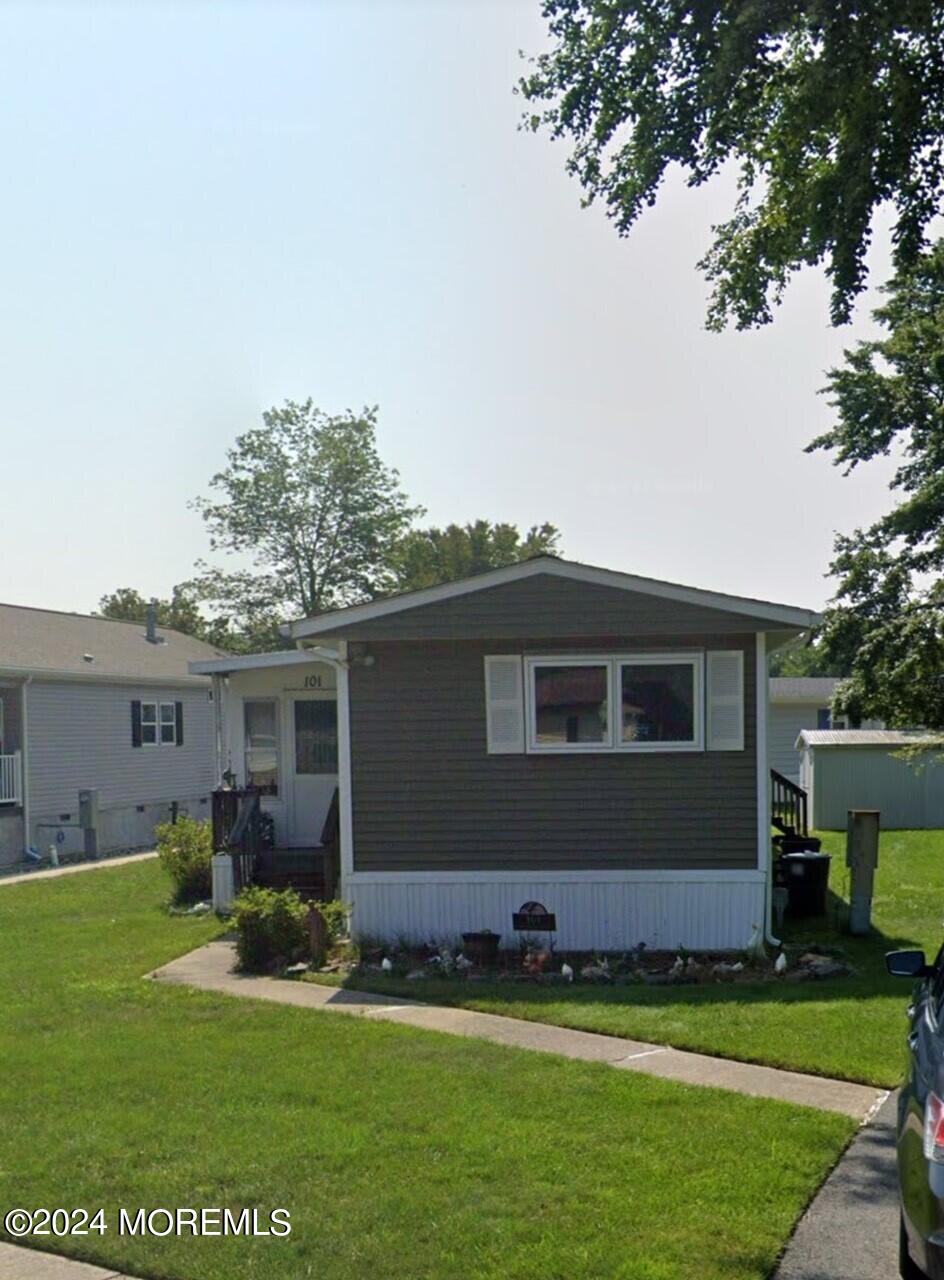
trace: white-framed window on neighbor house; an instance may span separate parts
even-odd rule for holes
[[[153,746],[158,744],[158,702],[142,701],[140,705],[141,711],[141,743],[145,746]]]
[[[256,789],[265,795],[275,796],[279,795],[279,737],[278,704],[276,698],[246,698],[244,704],[245,783],[247,787]]]
[[[184,705],[182,701],[142,700],[133,699],[131,703],[131,747],[184,746]]]

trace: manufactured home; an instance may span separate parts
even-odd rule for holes
[[[190,669],[214,680],[223,714],[218,772],[237,787],[255,790],[274,819],[277,846],[318,854],[318,834],[337,791],[340,835],[341,894],[353,905],[354,931],[375,936],[431,938],[490,928],[513,947],[512,914],[535,901],[555,916],[561,948],[744,947],[755,925],[769,918],[771,812],[767,752],[768,654],[816,624],[809,610],[686,587],[545,556],[458,581],[291,623],[292,652],[195,662]]]
[[[87,851],[90,831],[98,853],[151,845],[155,823],[166,821],[176,811],[206,817],[213,780],[214,711],[210,678],[191,674],[188,664],[195,659],[220,657],[219,651],[197,639],[150,623],[134,623],[0,603],[0,866],[23,862],[27,849],[44,856],[51,846],[64,858]],[[90,792],[80,810],[79,792]]]

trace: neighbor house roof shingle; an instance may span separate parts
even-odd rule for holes
[[[188,662],[223,656],[221,651],[199,639],[162,627],[156,628],[161,644],[147,641],[144,623],[126,622],[24,606],[0,604],[0,673],[47,674],[57,673],[74,677],[152,680],[180,683],[207,683],[206,677],[190,675]]]

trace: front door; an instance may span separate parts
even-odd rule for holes
[[[323,827],[338,779],[337,750],[337,703],[335,697],[298,697],[292,699],[290,725],[292,744],[292,805],[290,825],[290,840],[293,847],[311,847],[319,844]]]

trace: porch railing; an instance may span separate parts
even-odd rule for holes
[[[232,856],[234,888],[236,894],[254,882],[257,860],[262,847],[260,795],[258,791],[220,791],[213,794],[213,819],[214,849],[218,852],[227,852]]]
[[[11,804],[18,805],[22,803],[22,754],[18,751],[11,754],[0,755],[0,804]]]
[[[791,780],[774,769],[771,769],[771,824],[784,835],[801,837],[805,838],[809,836],[808,818],[808,796],[806,791]]]

